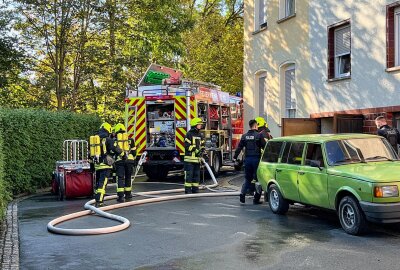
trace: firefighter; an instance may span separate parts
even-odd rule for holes
[[[110,137],[112,130],[111,124],[104,122],[100,127],[97,136],[101,137],[100,138],[100,154],[94,165],[95,169],[96,177],[96,186],[95,195],[96,207],[101,207],[104,205],[103,201],[107,184],[108,179],[110,175],[114,161],[113,157],[115,154],[119,154],[123,151],[117,147],[115,147],[113,139]]]
[[[136,147],[134,139],[129,138],[125,127],[122,123],[119,123],[114,127],[116,143],[123,151],[120,154],[116,156],[116,161],[115,165],[117,177],[117,193],[118,197],[117,201],[121,203],[125,201],[130,201],[132,198],[132,178],[133,168],[135,164],[136,151]]]
[[[270,131],[268,127],[268,125],[264,118],[260,117],[255,118],[255,119],[257,123],[259,135],[261,138],[260,142],[261,144],[261,149],[263,150],[265,147],[267,141],[273,138],[271,134],[270,136]]]
[[[254,118],[257,123],[258,129],[257,128],[258,134],[258,140],[260,145],[261,151],[262,154],[264,150],[267,142],[267,141],[273,138],[268,127],[268,125],[264,118],[259,116],[259,117]],[[260,201],[260,199],[262,195],[262,189],[260,185],[258,184],[256,179],[252,179],[252,185],[251,189],[253,189],[255,193],[254,194],[254,199],[255,203],[261,202]]]
[[[184,160],[185,182],[185,194],[198,193],[199,189],[200,175],[200,159],[204,153],[205,148],[204,144],[204,140],[202,135],[200,131],[203,127],[203,121],[199,118],[195,118],[190,121],[191,129],[187,133],[185,137],[185,153]]]
[[[245,196],[248,190],[253,193],[254,191],[254,185],[252,185],[252,181],[257,179],[256,174],[261,155],[261,148],[260,137],[258,131],[258,126],[256,120],[250,120],[249,123],[250,130],[245,134],[243,134],[234,155],[234,162],[236,160],[243,148],[245,148],[245,157],[244,161],[245,169],[245,180],[242,186],[240,197],[240,202],[245,204]],[[257,196],[257,192],[254,196],[253,203],[256,204],[260,204],[260,196]]]
[[[379,116],[375,119],[375,123],[378,129],[377,134],[381,136],[386,138],[391,145],[395,151],[397,154],[398,152],[398,144],[400,144],[400,134],[398,129],[390,127],[387,123],[387,119],[383,116]]]

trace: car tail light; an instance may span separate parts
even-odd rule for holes
[[[399,196],[399,191],[397,186],[393,185],[389,186],[376,186],[374,189],[374,196],[378,198],[397,197]]]

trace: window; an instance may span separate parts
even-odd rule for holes
[[[266,0],[256,0],[255,3],[254,22],[255,20],[255,31],[258,31],[266,27],[267,25],[267,17],[266,6],[267,8]]]
[[[284,163],[300,165],[301,163],[304,146],[304,143],[286,143],[284,152],[282,156],[282,161],[280,162]]]
[[[305,164],[307,166],[311,166],[313,162],[315,164],[316,164],[320,167],[324,167],[324,162],[323,157],[321,144],[315,144],[309,143],[307,146],[307,151],[306,155]]]
[[[387,68],[391,68],[396,66],[400,66],[400,2],[398,1],[387,6],[386,16],[387,26],[386,32],[387,36],[387,43],[386,47],[387,55]]]
[[[400,8],[397,8],[395,11],[395,50],[395,64],[396,66],[400,66]]]
[[[262,161],[266,162],[277,163],[278,161],[281,150],[283,143],[284,142],[279,142],[272,141],[268,142],[266,147],[264,151]]]
[[[286,18],[287,17],[295,15],[295,0],[280,0],[279,14],[279,18],[282,19]]]
[[[336,25],[328,27],[328,79],[338,78],[349,77],[351,73],[351,30],[349,21]]]
[[[259,105],[259,116],[264,117],[262,118],[267,118],[267,108],[268,104],[267,99],[267,90],[266,79],[267,73],[263,72],[256,75],[256,86],[259,90],[254,92],[259,94],[255,97],[257,101],[258,99]]]
[[[284,79],[285,101],[285,117],[288,118],[295,118],[296,116],[296,102],[295,81],[295,65],[291,65],[285,70],[284,75],[285,79]]]

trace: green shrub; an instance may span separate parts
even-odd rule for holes
[[[4,177],[4,158],[3,141],[2,130],[0,127],[0,221],[3,220],[5,211],[7,204],[8,200],[9,202],[11,198],[10,196],[10,192],[6,190],[6,185]],[[0,126],[2,126],[2,116],[1,118],[2,113],[0,110]]]
[[[3,147],[3,157],[4,163],[3,167],[5,188],[8,193],[14,195],[27,192],[34,192],[37,188],[48,187],[51,182],[51,175],[55,168],[55,162],[62,159],[62,149],[63,141],[67,139],[83,139],[88,140],[88,137],[98,129],[101,123],[99,117],[92,115],[75,114],[68,112],[51,112],[42,110],[26,109],[1,109],[0,117],[2,133]]]

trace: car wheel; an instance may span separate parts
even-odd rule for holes
[[[289,207],[289,203],[284,199],[278,187],[274,184],[272,184],[268,189],[268,200],[271,211],[276,214],[284,214],[288,211]]]
[[[364,214],[360,208],[358,202],[354,197],[350,196],[346,196],[341,199],[339,206],[338,215],[342,227],[346,233],[353,235],[359,235],[365,232],[367,228],[367,223]]]

